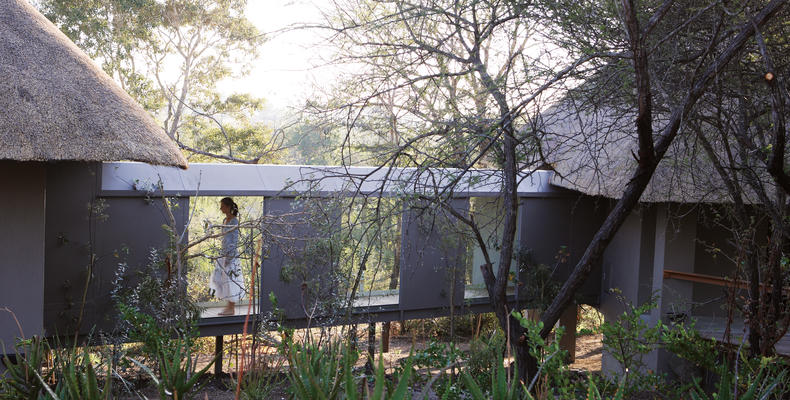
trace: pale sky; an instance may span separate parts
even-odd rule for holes
[[[328,32],[317,29],[286,29],[299,24],[325,24],[319,8],[326,8],[332,5],[331,0],[249,0],[246,15],[268,39],[259,50],[259,58],[252,62],[252,69],[249,75],[224,82],[219,85],[220,90],[229,94],[233,92],[248,93],[266,100],[265,111],[258,116],[277,127],[287,118],[289,109],[301,107],[313,91],[312,87],[325,88],[331,87],[343,73],[344,67],[323,65],[323,59],[331,58],[332,48],[322,41]],[[529,46],[527,52],[536,56],[545,50],[545,42]],[[555,48],[547,53],[562,59],[566,57],[564,51]]]
[[[295,24],[321,22],[321,16],[315,0],[250,0],[247,9],[247,16],[257,27],[262,32],[267,34],[268,39],[259,50],[260,56],[254,63],[250,75],[221,84],[222,90],[230,92],[247,92],[266,99],[270,114],[283,112],[289,107],[301,104],[309,94],[313,83],[318,84],[332,82],[332,72],[327,68],[317,68],[321,63],[316,47],[319,43],[319,32],[312,30],[294,30],[283,32],[277,32]]]

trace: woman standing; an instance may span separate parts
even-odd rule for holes
[[[227,301],[227,305],[218,315],[235,315],[235,305],[241,298],[243,294],[243,278],[241,274],[240,262],[237,251],[239,235],[238,206],[229,196],[220,200],[220,210],[225,216],[222,228],[222,246],[220,257],[216,260],[210,283],[210,288],[218,299]]]

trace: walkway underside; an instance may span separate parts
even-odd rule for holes
[[[303,328],[309,326],[321,326],[340,325],[352,323],[363,323],[397,321],[428,318],[446,317],[450,315],[450,306],[430,308],[405,310],[400,307],[397,294],[386,294],[361,297],[356,299],[353,308],[349,314],[339,310],[333,317],[301,318],[289,318],[282,321],[284,325],[295,328]],[[224,307],[224,303],[203,303],[202,317],[197,325],[201,336],[211,336],[237,334],[243,333],[245,320],[248,320],[248,332],[254,332],[258,325],[279,322],[273,319],[265,319],[272,314],[265,311],[263,317],[254,303],[251,307],[246,301],[236,305],[236,314],[231,316],[219,316],[218,314]],[[492,311],[488,298],[484,296],[485,292],[478,289],[466,289],[466,299],[462,305],[454,306],[453,315],[486,313]],[[510,308],[516,308],[515,297],[511,294],[508,298]]]

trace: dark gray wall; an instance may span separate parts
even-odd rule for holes
[[[520,244],[523,248],[532,249],[534,262],[553,266],[558,263],[557,257],[562,246],[568,251],[568,258],[559,264],[555,277],[561,283],[568,277],[605,218],[608,212],[608,201],[587,197],[568,196],[551,198],[521,198],[520,218],[521,230]],[[590,276],[577,295],[579,301],[595,305],[599,304],[601,288],[601,268],[600,263],[593,268]]]
[[[614,322],[624,310],[623,305],[610,290],[618,289],[625,302],[635,305],[644,304],[653,294],[658,295],[657,308],[641,317],[649,325],[654,325],[659,319],[669,322],[666,316],[667,312],[687,312],[691,309],[692,285],[687,282],[663,278],[664,269],[692,272],[699,269],[700,255],[697,245],[700,233],[697,213],[695,207],[661,204],[641,205],[630,215],[618,231],[605,252],[603,262],[603,278],[601,310],[607,322]],[[660,350],[645,355],[643,361],[646,369],[665,373],[682,374],[686,365],[670,354]],[[603,370],[608,373],[619,373],[619,367],[610,354],[604,352],[602,360]]]
[[[13,312],[21,325],[25,336],[39,335],[43,332],[44,248],[45,203],[46,172],[45,165],[41,163],[26,163],[10,161],[0,161],[0,187],[3,191],[0,195],[0,224],[0,308],[6,307]],[[8,312],[0,311],[0,339],[4,344],[7,352],[12,353],[15,340],[20,334],[13,316]]]
[[[653,278],[662,282],[660,303],[662,318],[669,313],[682,313],[691,314],[692,308],[692,302],[693,286],[691,282],[674,279],[663,279],[663,273],[664,269],[685,272],[694,272],[696,260],[698,213],[689,207],[674,207],[670,208],[664,207],[657,216],[660,224],[664,226],[664,242],[660,247],[657,241],[657,249],[665,249],[661,253],[657,252],[656,259],[656,265],[662,267],[655,270],[661,274]]]
[[[731,245],[732,235],[716,224],[709,213],[700,213],[704,215],[697,224],[697,237],[695,253],[694,272],[720,277],[731,276],[736,267],[731,258],[735,253],[735,247]],[[693,283],[693,301],[697,304],[693,310],[693,315],[700,316],[726,317],[726,291],[724,287],[698,283]],[[711,251],[712,248],[720,248],[723,254]]]
[[[653,270],[653,289],[659,292],[658,307],[650,313],[650,323],[655,324],[660,318],[664,323],[671,324],[669,313],[681,314],[690,312],[691,308],[692,286],[690,282],[673,279],[664,279],[663,275],[664,269],[686,272],[692,272],[694,268],[697,216],[696,208],[692,206],[660,204],[653,207],[656,208],[654,265]],[[655,361],[655,370],[664,373],[674,379],[679,377],[684,380],[688,380],[692,372],[689,368],[689,363],[662,349],[650,354],[651,359]]]
[[[46,335],[73,335],[79,319],[83,295],[89,271],[90,277],[80,330],[81,335],[96,330],[109,330],[113,328],[117,314],[110,295],[119,263],[125,262],[129,265],[125,273],[127,284],[133,284],[139,277],[139,272],[148,262],[151,249],[164,249],[168,244],[168,237],[162,226],[170,221],[160,199],[139,197],[97,197],[100,189],[99,164],[72,162],[50,164],[47,170],[45,261],[44,310]],[[178,206],[173,209],[179,232],[183,229],[188,218],[188,198],[177,200]]]
[[[455,306],[463,305],[466,259],[468,255],[462,238],[458,231],[460,223],[453,217],[445,212],[429,209],[407,208],[402,217],[401,256],[399,303],[401,310],[409,310]],[[461,214],[467,214],[469,205],[468,199],[454,199],[451,206]]]
[[[602,287],[600,311],[604,314],[605,320],[609,322],[614,322],[624,310],[623,305],[618,299],[618,295],[630,303],[637,304],[640,298],[644,296],[645,291],[649,292],[652,288],[653,275],[651,267],[649,276],[644,276],[649,267],[642,264],[648,262],[652,267],[655,232],[655,212],[649,208],[643,207],[634,211],[626,220],[617,232],[604,253],[602,265]],[[608,352],[604,352],[602,358],[602,370],[608,374],[617,374],[621,373],[619,365]],[[613,289],[618,290],[619,294],[614,293]],[[651,360],[645,360],[649,366]]]
[[[263,249],[264,253],[262,260],[260,309],[265,313],[273,310],[269,297],[270,292],[277,296],[278,308],[285,312],[285,318],[293,319],[316,318],[332,315],[326,307],[332,305],[327,303],[337,299],[336,288],[330,276],[334,264],[330,254],[314,246],[327,237],[315,229],[312,222],[318,222],[318,218],[306,212],[303,206],[291,198],[264,198]],[[332,227],[324,226],[328,235]],[[305,246],[310,246],[309,252],[305,253]],[[336,223],[336,217],[331,217],[332,223]]]

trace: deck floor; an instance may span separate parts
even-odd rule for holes
[[[354,307],[377,307],[395,305],[399,304],[399,295],[396,290],[388,292],[384,292],[368,294],[355,298]],[[203,309],[201,314],[201,318],[210,318],[223,317],[219,315],[225,306],[225,302],[205,302],[199,304]],[[472,288],[465,288],[465,299],[470,299],[487,298],[488,295],[486,289]],[[246,315],[248,308],[248,302],[244,300],[236,304],[236,311],[235,315]],[[507,294],[512,294],[510,289]]]
[[[702,317],[694,317],[697,320],[696,327],[702,336],[708,338],[723,342],[727,322],[726,318]],[[749,340],[744,338],[745,332],[743,320],[734,320],[730,327],[730,343],[734,345],[739,345],[744,341]],[[778,354],[786,356],[790,356],[790,333],[788,333],[776,344],[775,349]]]

